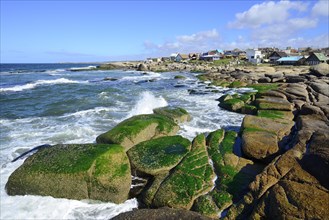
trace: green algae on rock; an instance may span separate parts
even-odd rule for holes
[[[181,123],[186,122],[191,120],[191,116],[189,114],[185,109],[176,107],[161,107],[163,108],[158,108],[153,110],[154,114],[161,115],[169,118],[175,121],[175,123]]]
[[[38,152],[31,156],[10,176],[6,186],[7,193],[10,195],[33,195],[52,196],[58,198],[79,199],[89,199],[113,202],[118,203],[124,202],[128,197],[131,183],[130,164],[123,147],[118,145],[92,144],[71,144],[69,145],[57,145],[39,150]]]
[[[212,189],[213,185],[212,179],[214,178],[214,173],[210,164],[209,164],[207,151],[206,150],[205,139],[204,135],[198,135],[194,140],[192,145],[192,149],[177,166],[173,169],[171,173],[162,183],[154,197],[153,202],[154,207],[161,207],[166,206],[174,208],[190,209],[192,206],[195,199],[199,197],[199,196],[208,192]]]
[[[180,136],[172,136],[168,137],[162,137],[142,142],[138,144],[132,148],[127,152],[129,158],[132,166],[139,171],[149,174],[154,175],[168,171],[177,165],[181,160],[189,151],[191,147],[190,141]]]
[[[137,115],[123,121],[109,131],[100,135],[96,139],[96,143],[119,144],[124,147],[127,151],[133,146],[143,141],[149,140],[158,137],[175,135],[179,129],[179,126],[172,120],[165,116],[156,114],[151,114],[147,115]]]
[[[259,167],[255,167],[252,161],[236,156],[233,152],[233,147],[238,133],[231,131],[224,132],[223,128],[210,133],[207,137],[207,147],[208,153],[213,163],[214,168],[218,178],[216,181],[216,186],[211,192],[198,198],[195,203],[192,209],[209,217],[215,217],[215,215],[227,208],[232,204],[234,198],[238,198],[243,191],[248,185],[260,170]]]

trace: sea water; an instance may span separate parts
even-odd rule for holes
[[[122,204],[117,204],[86,200],[81,201],[33,195],[21,196],[7,196],[5,189],[5,185],[11,173],[23,163],[25,158],[12,163],[13,159],[32,148],[43,144],[80,143],[94,143],[97,136],[102,133],[107,131],[123,120],[135,115],[152,113],[154,108],[168,106],[181,107],[187,110],[192,116],[192,121],[181,124],[179,134],[191,140],[199,133],[206,133],[221,128],[238,131],[242,121],[243,115],[226,111],[220,108],[216,99],[225,93],[244,92],[246,90],[228,89],[214,87],[198,81],[193,73],[179,73],[187,78],[183,80],[173,79],[178,73],[161,73],[113,70],[109,71],[70,71],[70,68],[87,67],[91,64],[1,64],[0,81],[0,159],[1,163],[0,214],[0,219],[108,219],[122,212],[129,211],[138,206],[136,199],[130,199]],[[189,90],[199,91],[190,95]],[[115,80],[103,80],[106,78],[110,78]]]

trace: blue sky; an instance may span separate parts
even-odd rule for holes
[[[282,48],[287,46],[300,47],[329,47],[329,41],[329,5],[329,0],[296,1],[206,1],[114,1],[27,1],[1,0],[1,63],[58,62],[76,62],[143,59],[152,56],[164,56],[174,52],[200,52],[215,48],[228,49],[238,48],[243,49],[269,46],[274,46]]]

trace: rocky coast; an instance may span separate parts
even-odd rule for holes
[[[185,109],[167,107],[154,110],[153,114],[134,116],[123,121],[112,129],[96,138],[96,143],[88,144],[64,144],[43,148],[28,158],[9,178],[6,188],[8,195],[23,195],[32,194],[74,199],[89,199],[119,203],[123,202],[128,198],[137,197],[140,209],[121,214],[113,219],[144,219],[148,217],[155,219],[261,219],[326,219],[329,215],[329,87],[329,72],[328,63],[312,67],[250,66],[221,66],[199,63],[158,63],[122,62],[101,65],[97,69],[117,69],[160,72],[175,71],[199,72],[198,79],[208,84],[207,92],[216,92],[213,86],[236,88],[254,88],[253,92],[226,95],[217,98],[219,107],[246,115],[239,132],[221,129],[205,134],[200,134],[190,141],[176,134],[181,124],[189,120],[191,116]],[[192,89],[190,93],[205,92]],[[177,73],[177,80],[183,79]]]

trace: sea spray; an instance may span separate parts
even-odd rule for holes
[[[153,113],[153,109],[163,107],[168,106],[168,104],[167,102],[162,96],[156,97],[150,92],[149,91],[145,91],[143,92],[142,92],[137,102],[128,115],[127,118],[131,117],[135,115],[146,114],[151,114]]]

